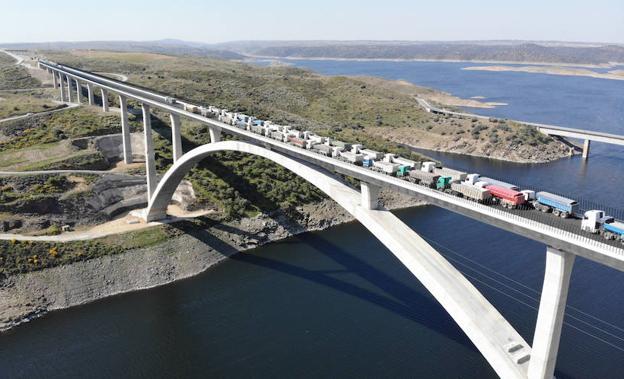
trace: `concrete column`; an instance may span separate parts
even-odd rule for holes
[[[94,105],[94,98],[93,85],[89,83],[87,83],[89,105]]]
[[[528,379],[552,379],[554,374],[566,304],[570,278],[573,266],[575,255],[549,247],[547,247],[545,274],[537,320],[528,371]]]
[[[148,203],[150,200],[156,187],[156,179],[155,160],[151,127],[150,108],[148,104],[142,104],[144,132],[145,161],[147,181]]]
[[[183,154],[181,139],[181,124],[179,115],[171,113],[170,115],[172,135],[173,152],[173,156],[174,164]]]
[[[52,71],[51,70],[53,82],[53,87],[56,88],[58,87],[58,78],[56,74],[56,72]]]
[[[124,163],[129,164],[133,162],[130,129],[127,110],[127,100],[124,96],[119,96],[121,114],[122,136],[123,151]]]
[[[72,103],[72,97],[73,99],[72,92],[72,79],[67,75],[65,75],[66,82],[67,86],[67,94],[68,102]]]
[[[103,112],[108,112],[109,110],[108,97],[107,92],[105,89],[101,89],[102,105]]]
[[[380,187],[366,182],[361,182],[361,205],[366,209],[378,209],[379,205],[378,203],[379,193],[381,189]]]
[[[591,141],[587,139],[584,142],[582,156],[583,159],[587,160],[589,156],[590,149],[590,145]]]
[[[209,128],[210,138],[212,143],[220,142],[221,140],[221,128],[217,126],[210,125]]]
[[[82,94],[81,90],[82,90],[80,82],[77,80],[75,80],[76,88],[76,102],[80,104],[82,100]]]
[[[59,81],[60,94],[60,98],[62,102],[65,102],[65,87],[63,81],[63,76],[59,73],[58,77]]]

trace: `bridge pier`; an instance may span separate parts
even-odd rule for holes
[[[583,147],[582,158],[586,160],[587,160],[589,156],[591,140],[587,139],[584,141]]]
[[[545,273],[537,320],[528,371],[528,379],[553,379],[565,311],[571,273],[576,255],[547,246]]]
[[[133,162],[132,153],[131,139],[129,123],[127,109],[127,99],[123,96],[119,96],[120,108],[121,119],[122,133],[122,137],[123,153],[124,163],[129,164]]]
[[[58,86],[58,78],[55,72],[50,70],[50,71],[52,75],[53,84],[53,88],[57,88]]]
[[[69,75],[67,75],[65,76],[67,87],[67,94],[68,102],[70,102],[71,103],[73,99],[72,92],[72,81]]]
[[[82,94],[81,90],[82,90],[79,80],[75,80],[76,88],[76,100],[78,104],[80,104],[82,100]]]
[[[58,75],[60,92],[60,96],[61,102],[65,102],[65,89],[63,80],[63,76],[59,73]]]
[[[102,104],[102,108],[103,112],[109,112],[108,95],[106,90],[102,88],[101,91]]]
[[[171,113],[170,116],[172,136],[173,152],[173,156],[174,164],[183,154],[181,139],[181,123],[179,115]]]
[[[210,125],[209,128],[210,138],[212,143],[220,142],[221,140],[221,128],[217,126]]]
[[[87,82],[88,99],[89,105],[94,105],[94,89],[92,84],[88,83]]]
[[[378,200],[381,187],[362,181],[361,184],[361,206],[368,210],[373,210],[379,208],[379,204]]]
[[[144,132],[145,160],[147,183],[148,204],[150,201],[156,187],[156,177],[155,160],[151,124],[150,106],[146,104],[142,104],[142,109]]]

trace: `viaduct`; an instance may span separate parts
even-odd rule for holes
[[[94,95],[96,88],[100,90],[103,111],[109,110],[108,95],[119,96],[123,143],[123,156],[126,163],[132,162],[128,113],[128,99],[142,105],[148,204],[143,215],[147,221],[165,218],[167,206],[179,182],[194,165],[208,155],[221,151],[236,151],[269,159],[309,181],[347,210],[385,245],[433,295],[466,334],[499,376],[509,378],[552,379],[554,373],[570,278],[576,255],[622,271],[624,267],[624,248],[573,231],[562,229],[545,221],[536,221],[502,209],[484,205],[395,178],[265,137],[186,110],[197,106],[159,93],[54,62],[39,60],[38,67],[50,73],[62,101],[82,103],[83,88],[87,87],[87,104],[95,105]],[[546,267],[536,327],[531,345],[526,341],[470,282],[428,243],[390,212],[379,207],[377,198],[381,188],[387,188],[423,199],[429,203],[546,244],[545,255]],[[153,107],[170,114],[174,163],[158,182],[155,165],[150,112]],[[212,142],[183,153],[180,133],[181,117],[207,124]],[[603,138],[610,143],[616,138],[560,129],[544,126],[543,131],[551,134],[564,133],[592,140]],[[360,192],[348,186],[334,174],[349,176],[360,181]],[[221,141],[223,132],[234,136],[237,140]]]

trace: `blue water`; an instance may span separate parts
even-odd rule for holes
[[[0,336],[0,377],[45,378],[90,377],[94,378],[127,377],[165,378],[178,377],[346,377],[491,378],[495,373],[441,307],[406,269],[364,228],[354,223],[315,233],[310,233],[239,255],[194,278],[160,288],[119,296],[52,314]],[[441,89],[463,97],[486,96],[489,101],[508,102],[509,106],[479,112],[498,116],[622,133],[622,82],[593,79],[526,74],[461,71],[462,63],[347,62],[299,61],[300,65],[328,74],[377,75]],[[398,216],[444,254],[491,301],[527,341],[531,343],[543,273],[546,246],[434,207],[424,207],[397,212]],[[624,371],[624,282],[622,273],[579,258],[575,263],[556,373],[558,378],[621,378]],[[621,150],[597,144],[589,161],[585,165],[578,157],[544,165],[520,165],[490,160],[429,152],[446,165],[539,186],[623,208],[624,156]]]

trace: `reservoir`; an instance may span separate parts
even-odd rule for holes
[[[455,323],[409,272],[380,243],[356,222],[320,232],[309,233],[238,255],[196,277],[159,288],[119,296],[51,314],[0,336],[0,377],[43,378],[91,377],[96,378],[125,377],[163,378],[182,377],[350,377],[488,378],[497,376]],[[406,80],[464,97],[483,96],[488,100],[510,104],[493,110],[471,110],[489,115],[624,134],[624,84],[610,80],[517,73],[464,71],[465,63],[296,61],[297,65],[327,74],[371,75]],[[438,208],[428,206],[396,212],[398,216],[448,258],[500,311],[531,344],[544,268],[545,246]],[[624,274],[578,258],[573,273],[556,374],[558,378],[620,378],[624,369]],[[577,157],[543,165],[521,165],[471,157],[427,152],[451,167],[542,187],[620,209],[624,208],[624,149],[595,143],[587,164]]]

